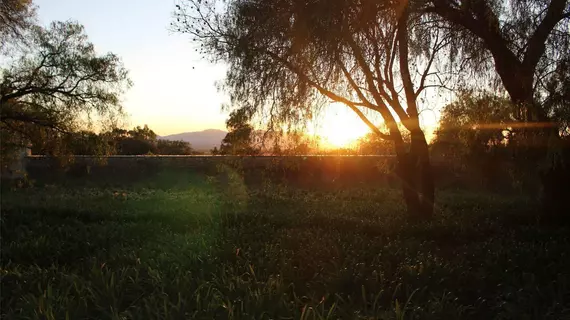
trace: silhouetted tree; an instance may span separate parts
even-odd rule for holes
[[[191,155],[195,153],[190,144],[190,143],[183,141],[175,141],[159,139],[157,142],[157,153],[161,155]]]
[[[111,131],[106,133],[105,134],[114,146],[118,155],[134,155],[157,154],[158,150],[157,145],[156,135],[146,124],[142,127],[138,126],[130,130],[115,128]]]
[[[122,116],[122,110],[119,97],[130,85],[130,81],[120,60],[115,54],[97,55],[93,45],[89,42],[82,26],[73,22],[53,22],[48,29],[38,26],[32,26],[25,33],[26,40],[23,45],[2,53],[3,64],[1,68],[2,78],[0,82],[0,108],[1,128],[3,133],[17,135],[19,140],[31,141],[35,145],[42,145],[50,138],[61,139],[68,133],[80,127],[83,121],[94,116],[100,120],[104,120]]]
[[[509,1],[481,0],[462,1],[448,0],[421,0],[416,2],[429,15],[433,13],[445,19],[449,24],[448,30],[456,38],[453,42],[457,59],[463,69],[469,66],[478,73],[487,76],[487,61],[492,61],[495,69],[511,99],[521,110],[521,120],[530,124],[518,131],[525,137],[524,156],[532,167],[541,169],[545,211],[551,214],[570,212],[570,188],[566,187],[570,173],[570,151],[564,144],[560,134],[567,134],[570,111],[570,3],[566,0],[539,1],[535,0]]]
[[[32,154],[53,154],[55,149],[59,151],[55,154],[94,155],[100,156],[107,155],[142,155],[149,154],[172,155],[190,155],[195,153],[188,142],[157,139],[157,135],[146,125],[142,127],[138,126],[130,130],[116,128],[98,134],[92,131],[84,130],[66,133],[61,135],[60,139],[51,139],[45,136],[46,142],[43,144],[37,144],[32,147]]]
[[[142,127],[138,126],[127,132],[127,135],[131,138],[138,140],[152,141],[156,141],[157,137],[156,133],[152,130],[146,124]]]
[[[99,156],[115,154],[116,151],[113,144],[109,142],[104,134],[98,134],[91,131],[83,130],[78,132],[74,132],[65,136],[63,142],[70,153],[74,155],[90,155]]]
[[[484,94],[477,95],[471,92],[462,92],[455,101],[445,106],[442,110],[440,123],[434,143],[456,143],[468,148],[485,148],[496,145],[505,145],[513,140],[516,127],[521,126],[517,119],[517,109],[508,99],[483,93]]]
[[[561,77],[568,78],[568,62],[570,58],[570,6],[568,0],[556,0],[548,1],[526,0],[511,2],[488,0],[476,0],[459,2],[452,0],[429,0],[425,9],[446,19],[453,28],[449,30],[456,36],[463,38],[453,44],[464,55],[458,55],[459,59],[470,57],[478,57],[465,62],[463,66],[479,67],[489,55],[494,62],[494,66],[513,102],[525,108],[524,116],[526,121],[550,121],[549,106],[541,100],[549,97],[544,95],[551,80]]]
[[[32,25],[35,17],[35,11],[31,0],[3,0],[0,3],[0,49],[4,48],[5,44],[10,41],[22,39],[26,29]]]
[[[249,123],[250,117],[245,109],[238,109],[231,112],[229,119],[225,122],[228,129],[228,132],[222,142],[219,149],[218,154],[225,155],[257,155],[260,153],[260,149],[256,144],[255,137],[256,137],[254,129]]]
[[[357,141],[357,145],[356,147],[358,154],[365,155],[389,155],[393,154],[393,148],[390,142],[386,140],[380,138],[374,134],[370,133],[365,136],[361,138]]]
[[[286,139],[285,145],[282,149],[283,154],[288,155],[307,155],[311,153],[315,149],[311,138],[299,132],[294,132],[289,134],[285,137]]]
[[[266,140],[271,140],[272,145],[270,153],[274,155],[306,155],[313,154],[318,152],[318,141],[317,137],[311,136],[297,130],[287,132],[280,131],[272,132]]]
[[[517,182],[525,180],[528,175],[522,170],[517,170],[517,163],[513,161],[514,151],[518,137],[516,130],[523,124],[517,120],[519,110],[509,99],[485,93],[476,94],[472,92],[466,91],[460,94],[456,100],[443,108],[439,127],[432,145],[433,156],[439,156],[443,162],[451,164],[456,170],[481,182],[488,188],[496,188],[504,186],[512,186],[513,178],[507,175],[518,175]]]
[[[419,124],[418,97],[431,84],[431,73],[436,54],[447,42],[447,38],[438,36],[433,20],[426,23],[404,2],[318,0],[309,2],[294,0],[261,1],[257,0],[231,1],[199,1],[189,0],[178,6],[177,25],[179,31],[188,33],[201,45],[202,53],[215,60],[223,60],[229,67],[226,84],[235,105],[269,117],[269,123],[277,125],[311,119],[314,109],[332,101],[341,103],[353,111],[379,136],[392,141],[397,155],[404,196],[410,216],[428,218],[433,214],[434,187],[427,143]],[[411,134],[411,147],[407,149],[398,124],[400,120]],[[375,116],[380,116],[388,128],[389,133],[382,132],[373,121]],[[434,29],[432,38],[416,37],[415,33],[423,33],[425,29]]]

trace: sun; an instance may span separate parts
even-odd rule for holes
[[[311,133],[316,136],[320,137],[325,147],[337,148],[344,147],[349,147],[359,139],[369,133],[370,131],[366,124],[359,118],[349,110],[335,109],[331,108],[331,110],[323,115],[314,128]]]
[[[352,124],[345,123],[337,125],[325,125],[322,131],[319,135],[323,140],[326,145],[330,145],[332,147],[348,147],[354,143],[360,138],[366,135],[370,131],[365,126],[365,124]]]
[[[331,103],[325,111],[320,114],[315,120],[310,122],[305,132],[310,135],[318,139],[320,146],[324,148],[348,148],[355,147],[358,140],[371,132],[370,128],[353,112],[345,106],[339,103]],[[428,109],[420,112],[420,124],[428,142],[432,141],[439,123],[438,112]],[[377,114],[365,114],[371,122],[380,127],[383,122],[382,118]]]

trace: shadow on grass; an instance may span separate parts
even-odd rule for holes
[[[419,318],[423,319],[540,318],[559,319],[569,315],[570,280],[565,271],[570,261],[568,228],[540,228],[530,222],[516,223],[516,218],[524,215],[531,205],[514,198],[499,199],[485,195],[446,193],[440,195],[437,219],[422,225],[407,224],[398,192],[388,189],[358,189],[318,191],[292,189],[272,185],[249,188],[229,171],[227,181],[187,180],[183,177],[166,175],[161,180],[109,188],[77,186],[71,189],[55,186],[16,191],[2,196],[2,290],[12,294],[2,295],[3,317],[68,318],[237,319],[301,318],[386,319]]]

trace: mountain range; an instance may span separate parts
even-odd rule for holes
[[[226,131],[217,129],[209,129],[201,131],[181,133],[158,137],[160,139],[180,141],[190,142],[192,148],[198,151],[209,151],[215,147],[219,147],[221,142],[227,133]]]

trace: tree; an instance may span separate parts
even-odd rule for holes
[[[370,133],[363,137],[358,140],[357,145],[358,154],[363,155],[388,155],[393,154],[393,148],[389,141],[379,138],[376,134]]]
[[[262,138],[265,145],[272,146],[263,150],[273,155],[285,156],[288,155],[307,155],[316,153],[318,150],[319,138],[314,136],[309,135],[299,130],[290,130],[286,132],[283,130],[279,131],[266,132]]]
[[[71,133],[65,136],[63,143],[68,150],[68,153],[75,155],[83,155],[104,156],[111,155],[116,153],[114,146],[111,142],[107,140],[107,136],[86,130],[83,130]],[[35,154],[42,154],[38,152],[31,152]]]
[[[183,141],[175,141],[159,139],[157,142],[157,150],[158,154],[163,155],[191,155],[195,153],[190,144],[190,143]]]
[[[465,175],[493,189],[505,186],[512,187],[514,183],[518,184],[522,182],[533,181],[536,185],[536,180],[530,179],[529,170],[513,158],[516,153],[515,150],[519,137],[516,130],[522,123],[518,121],[519,109],[507,98],[485,93],[477,93],[469,91],[462,91],[458,96],[456,100],[443,108],[439,127],[432,145],[433,154],[440,156],[442,161],[452,166],[454,171],[461,171]]]
[[[14,52],[10,51],[1,58],[6,60],[1,69],[2,77],[0,84],[0,114],[3,133],[17,135],[36,144],[42,144],[41,135],[48,135],[61,137],[81,126],[82,122],[89,121],[94,115],[102,120],[121,117],[123,113],[120,103],[120,96],[131,83],[120,59],[115,54],[97,55],[93,45],[89,42],[82,26],[74,22],[53,22],[48,29],[38,26],[32,26],[25,34],[26,40],[25,45]]]
[[[256,0],[230,1],[225,6],[223,1],[200,1],[188,0],[178,7],[176,26],[180,32],[188,32],[200,45],[204,54],[215,60],[223,60],[229,67],[226,84],[235,105],[269,117],[269,123],[277,125],[310,119],[316,109],[331,102],[341,103],[356,113],[374,134],[392,142],[396,152],[404,196],[410,216],[427,219],[433,214],[434,185],[427,143],[419,122],[418,98],[431,84],[432,67],[436,54],[449,40],[438,35],[429,38],[414,36],[434,27],[422,21],[406,3],[394,3],[371,0],[360,1],[320,0],[311,1],[289,0],[265,1]],[[404,141],[397,123],[401,121],[412,137],[409,147]],[[373,121],[379,116],[388,128],[388,133],[382,132]]]
[[[25,30],[31,26],[35,17],[35,11],[32,5],[32,0],[3,0],[0,4],[0,48],[1,50],[8,41],[15,39],[21,39]]]
[[[152,141],[156,141],[157,137],[156,133],[152,130],[146,124],[142,127],[138,126],[127,132],[127,135],[131,138],[137,140]]]
[[[453,0],[429,0],[426,12],[433,12],[449,21],[455,29],[457,36],[470,37],[472,41],[457,41],[458,48],[470,56],[477,50],[482,54],[480,45],[488,51],[494,61],[495,69],[514,103],[523,105],[526,110],[525,117],[527,121],[550,121],[548,111],[540,101],[541,89],[545,89],[550,78],[560,76],[560,72],[567,71],[567,64],[570,58],[570,8],[567,0],[538,1],[534,0],[526,0],[514,2],[507,2],[488,0],[476,0],[461,2]]]
[[[465,91],[460,93],[455,101],[445,106],[442,110],[440,122],[434,144],[454,145],[465,150],[456,150],[456,155],[448,154],[453,157],[457,155],[469,153],[474,154],[485,151],[490,147],[511,144],[516,137],[516,128],[521,126],[518,120],[518,110],[508,99],[486,93],[478,94],[469,91]]]
[[[286,134],[281,141],[282,142],[281,151],[283,155],[308,155],[313,151],[317,149],[316,144],[318,142],[315,137],[311,137],[301,132],[291,132]]]
[[[60,154],[85,155],[105,156],[108,155],[144,155],[149,154],[172,155],[190,155],[195,153],[188,142],[157,139],[157,135],[146,124],[142,127],[138,126],[130,130],[117,128],[97,134],[96,132],[85,130],[81,130],[67,133],[62,136],[60,140],[48,139],[46,143],[34,145],[32,149],[32,154],[53,154],[54,150],[58,150]]]
[[[143,127],[138,126],[130,130],[116,128],[104,134],[113,145],[117,153],[121,155],[133,155],[158,154],[157,140],[156,139],[157,135],[146,125]]]
[[[245,109],[238,109],[231,112],[229,119],[225,122],[228,129],[228,132],[222,142],[219,149],[213,154],[228,155],[258,155],[261,149],[256,146],[255,131],[252,125],[249,124],[250,117]]]
[[[487,56],[491,57],[496,71],[511,99],[522,111],[523,121],[529,124],[519,130],[525,137],[526,156],[531,163],[542,163],[542,174],[543,198],[546,212],[550,214],[570,212],[570,190],[567,186],[569,171],[570,150],[565,149],[561,134],[567,132],[570,96],[570,8],[568,0],[538,1],[534,0],[512,1],[476,0],[466,1],[444,0],[418,1],[428,15],[434,13],[447,21],[452,32],[458,40],[454,42],[463,66],[472,66],[481,72]]]

